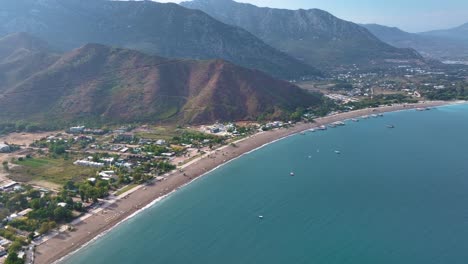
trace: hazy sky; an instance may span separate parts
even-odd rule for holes
[[[416,32],[454,27],[468,22],[468,0],[238,0],[238,2],[248,2],[260,6],[264,6],[280,8],[296,9],[301,8],[305,9],[312,8],[318,8],[326,10],[343,19],[352,21],[358,23],[376,23],[391,26],[396,26],[411,32]],[[176,0],[156,0],[159,2],[181,2]]]

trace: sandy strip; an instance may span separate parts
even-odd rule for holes
[[[417,104],[399,105],[377,108],[379,109],[366,109],[349,112],[321,118],[317,119],[315,123],[299,124],[292,128],[259,133],[236,143],[236,147],[232,146],[225,146],[219,150],[218,149],[216,154],[211,154],[209,158],[205,156],[190,163],[184,169],[186,176],[182,173],[176,172],[169,176],[165,181],[152,185],[136,188],[126,198],[114,200],[103,210],[96,210],[92,215],[87,217],[80,222],[75,224],[76,231],[70,232],[64,232],[36,247],[36,254],[35,263],[40,264],[45,264],[52,263],[77,250],[97,236],[110,229],[157,199],[166,195],[186,184],[229,161],[264,145],[285,137],[325,124],[355,118],[366,115],[412,109],[423,107],[433,107],[447,105],[447,102],[427,102]]]

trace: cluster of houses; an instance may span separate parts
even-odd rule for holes
[[[269,129],[281,128],[282,127],[285,125],[283,122],[279,121],[273,121],[275,122],[271,122],[266,124],[262,127],[261,126],[260,130]]]
[[[8,181],[10,182],[4,183],[4,184],[0,186],[0,191],[6,192],[13,191],[19,191],[23,189],[18,182],[12,181]]]
[[[359,100],[355,98],[348,96],[340,94],[326,94],[325,96],[330,99],[334,101],[337,101],[342,103],[345,104],[352,102],[358,102]]]
[[[91,159],[87,158],[89,159],[78,160],[73,163],[75,165],[84,167],[101,168],[105,166],[105,164],[101,162],[96,162],[92,161],[92,156]]]
[[[78,126],[74,127],[70,127],[68,130],[69,133],[74,134],[89,134],[98,135],[102,135],[106,134],[106,131],[102,129],[95,129],[87,128],[84,126]]]
[[[236,128],[234,124],[230,123],[226,125],[219,123],[217,123],[210,126],[202,128],[203,132],[212,134],[221,135],[226,135],[235,134],[237,133]]]

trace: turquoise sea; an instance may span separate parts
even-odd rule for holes
[[[432,264],[468,264],[468,105],[456,105],[424,112],[408,111],[387,114],[383,117],[364,120],[358,123],[348,122],[346,126],[326,131],[293,136],[270,145],[234,161],[211,173],[129,220],[69,258],[65,263],[91,263],[232,264],[284,264],[288,263],[327,264]],[[395,125],[394,129],[386,128],[387,123]],[[296,176],[289,176],[292,170]]]

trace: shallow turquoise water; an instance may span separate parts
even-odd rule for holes
[[[411,111],[387,114],[382,118],[364,120],[358,123],[347,122],[347,126],[326,131],[290,137],[245,156],[211,173],[128,221],[68,259],[65,263],[120,263],[207,264],[230,263],[234,264],[293,263],[340,264],[434,263],[447,264],[468,263],[468,105],[441,108],[425,112]],[[385,124],[395,124],[395,129],[387,129]],[[288,176],[291,171],[295,171],[296,177]],[[336,155],[335,150],[341,151],[341,155]],[[264,215],[261,221],[257,215]]]

